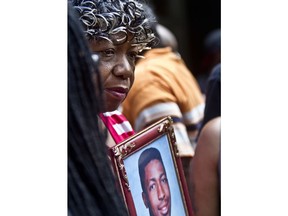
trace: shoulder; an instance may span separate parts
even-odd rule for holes
[[[207,122],[203,128],[199,136],[199,139],[203,140],[205,142],[210,142],[208,143],[215,142],[215,138],[219,138],[220,140],[221,126],[221,116],[214,118]]]
[[[219,81],[220,83],[221,79],[221,65],[220,63],[215,66],[214,67],[211,72],[210,77],[209,75],[208,81]]]
[[[204,156],[205,157],[214,158],[212,159],[217,161],[221,143],[221,117],[216,117],[211,120],[205,124],[205,125],[201,131],[199,137],[197,144],[196,150],[195,154],[202,152]]]

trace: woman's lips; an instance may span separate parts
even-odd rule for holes
[[[120,87],[117,87],[113,88],[106,88],[105,91],[107,92],[116,98],[116,99],[123,100],[126,98],[128,91],[128,90],[129,89]]]

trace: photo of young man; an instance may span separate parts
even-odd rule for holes
[[[166,173],[165,169],[160,152],[155,148],[148,148],[143,151],[140,156],[138,162],[139,174],[141,183],[142,191],[142,198],[145,205],[149,210],[150,216],[171,216],[171,200],[169,182]]]

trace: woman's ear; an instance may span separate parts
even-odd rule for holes
[[[149,202],[145,193],[143,191],[142,194],[142,198],[144,203],[147,209],[149,206],[148,204]]]

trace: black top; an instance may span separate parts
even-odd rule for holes
[[[201,131],[205,124],[210,120],[216,117],[221,116],[221,65],[220,63],[214,67],[208,79],[207,87],[206,92],[206,99],[205,104],[204,117],[200,130]]]

